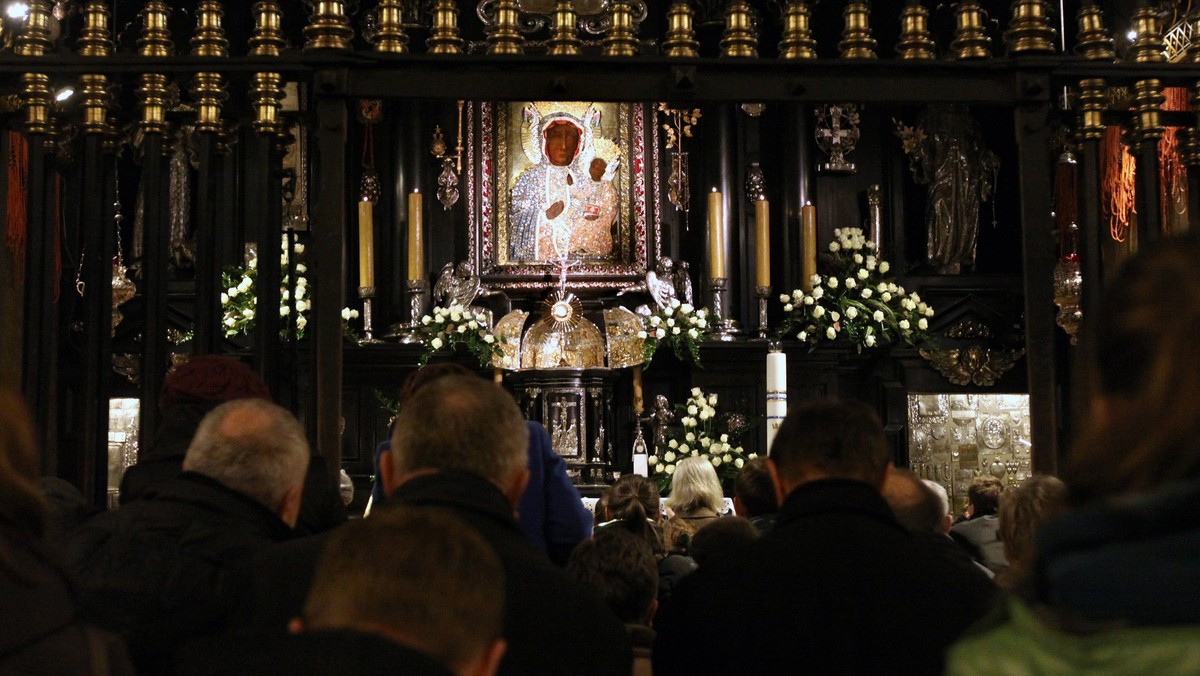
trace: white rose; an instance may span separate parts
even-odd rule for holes
[[[494,334],[484,334],[483,338],[484,342],[488,344],[493,344],[495,340]]]
[[[687,432],[685,436],[685,440],[690,443],[694,443],[696,438],[695,439],[695,434],[691,432]]]
[[[718,403],[718,395],[714,393],[708,396],[707,403],[711,406],[716,406]]]
[[[727,462],[732,462],[732,455],[728,453],[726,453],[722,458],[723,461],[729,463]],[[727,449],[728,451],[728,446]]]
[[[685,427],[696,427],[697,423],[696,419],[692,417],[685,417],[680,423]]]
[[[812,294],[813,299],[819,299],[824,296],[824,291],[822,287],[817,286],[813,288]]]
[[[729,435],[727,434],[721,434],[719,438],[720,442],[724,443],[728,443],[729,441]]]
[[[295,293],[296,299],[300,299],[304,297],[306,293],[306,287],[301,285],[302,286],[297,286]]]
[[[797,335],[798,340],[802,341],[806,341],[808,337],[807,332],[805,331],[800,331]]]
[[[668,318],[666,321],[666,325],[669,327],[673,327],[675,324],[675,322],[673,318]]]
[[[430,316],[426,315],[422,317],[421,322],[422,324],[427,326],[432,322],[432,318]]]
[[[863,256],[861,254],[855,253],[853,257],[854,262],[859,265],[863,264],[864,260]]]
[[[660,328],[656,330],[656,338],[660,339],[664,337],[665,337],[666,333],[665,329],[661,328]]]
[[[846,279],[845,286],[847,289],[851,289],[855,288],[857,284],[854,278],[852,277]]]
[[[690,446],[686,443],[680,443],[678,448],[681,454],[690,452],[692,450]]]
[[[657,456],[653,455],[649,455],[647,459],[647,464],[651,466],[655,465],[659,462]]]
[[[450,317],[452,321],[457,322],[461,321],[462,317],[461,312],[456,310],[452,311]]]
[[[866,346],[871,347],[876,346],[876,338],[874,334],[869,334],[865,336],[864,342]]]
[[[250,288],[252,284],[252,280],[248,277],[243,277],[238,286],[239,291],[245,291]]]
[[[459,325],[457,328],[457,333],[461,334],[466,332],[468,326],[464,325]]]
[[[698,330],[693,328],[688,330],[688,337],[694,340],[698,339],[699,335]]]
[[[702,390],[698,387],[693,387],[690,391],[690,395],[693,397],[698,397],[702,395]]]
[[[672,308],[678,308],[681,306],[681,302],[676,298],[672,298],[670,304]]]
[[[280,307],[280,317],[286,317],[290,312],[290,307],[285,305]]]
[[[220,301],[222,305],[228,304],[229,300],[229,295],[226,293],[222,293],[220,297]]]
[[[309,305],[306,301],[300,300],[296,300],[295,305],[297,311],[302,312],[306,311],[309,307]]]
[[[791,297],[787,294],[780,294],[779,299],[781,303],[788,303],[791,301]]]
[[[467,323],[467,328],[471,330],[475,330],[479,328],[479,323],[473,320]]]
[[[868,299],[872,296],[873,292],[871,288],[865,288],[860,292],[863,299]]]
[[[705,448],[709,448],[712,444],[712,440],[706,437],[701,439],[701,446]]]
[[[884,313],[880,310],[876,310],[872,316],[873,320],[877,322],[882,322],[884,319]]]
[[[305,251],[305,246],[301,243],[298,242],[294,245],[293,249],[296,254],[301,254]]]
[[[650,322],[651,326],[657,326],[661,323],[661,318],[657,316],[654,316],[650,318]]]
[[[676,454],[672,451],[668,450],[663,457],[664,461],[669,463],[674,461],[676,458]]]
[[[431,346],[435,349],[440,349],[443,345],[442,339],[438,337],[434,337],[431,341]]]
[[[810,306],[814,304],[814,298],[811,296],[805,296],[803,300],[803,303],[808,306]]]
[[[350,310],[348,307],[342,309],[341,316],[343,320],[349,321],[350,317]]]
[[[642,330],[637,333],[638,338],[643,340],[647,339],[647,335],[646,331]]]
[[[910,329],[911,323],[906,319],[902,319],[898,324],[900,329],[906,331]]]
[[[827,328],[826,333],[826,337],[831,340],[835,339],[837,334],[833,326]]]
[[[744,461],[742,458],[738,458],[734,460],[734,464],[736,468],[741,469],[744,465]]]
[[[883,261],[879,263],[879,269],[880,273],[886,273],[890,270],[890,265],[887,261]]]
[[[917,304],[917,312],[923,315],[927,313],[926,312],[928,307],[925,303],[921,302]],[[914,301],[915,299],[915,293],[914,295]]]
[[[747,459],[754,459],[758,457],[757,453],[750,453],[747,455]]]
[[[694,404],[688,406],[687,411],[689,415],[697,415],[699,412],[699,408]]]
[[[227,295],[230,297],[235,297],[239,294],[239,290],[236,286],[234,287],[230,287],[227,291]]]
[[[926,317],[930,317],[934,316],[935,312],[934,311],[931,307],[927,307],[925,313]]]
[[[668,441],[668,447],[673,449],[678,448],[679,443],[676,439],[672,439]]]
[[[256,269],[257,265],[257,257],[254,257],[249,260],[247,264],[249,269]]]
[[[858,279],[862,280],[866,280],[869,276],[869,272],[865,269],[860,269],[857,274]]]
[[[794,308],[794,306],[790,303],[788,303],[783,306],[784,311],[787,312],[791,312]]]
[[[664,471],[667,475],[671,475],[674,473],[675,469],[675,465],[671,464],[669,464],[665,467]]]
[[[303,264],[296,264],[295,269],[298,274],[302,274],[307,272],[307,266]]]
[[[837,311],[831,311],[830,316],[831,320],[835,323],[839,322],[841,317]]]
[[[680,306],[680,310],[684,313],[691,313],[694,309],[691,304],[684,303]]]
[[[829,247],[830,252],[838,252],[842,246],[837,242],[830,242]]]
[[[721,464],[722,460],[721,458],[717,456],[713,456],[710,460],[713,467],[717,467]]]
[[[681,332],[681,327],[676,326],[672,328],[672,335],[679,335]]]
[[[810,277],[811,286],[816,287],[820,285],[822,281],[822,279],[819,274],[815,274]]]
[[[921,330],[926,330],[928,327],[928,323],[925,318],[921,318],[918,322],[918,328]]]
[[[225,325],[230,327],[234,326],[236,322],[235,318],[231,317],[229,317],[225,319],[224,323]]]
[[[846,316],[848,319],[852,319],[856,318],[858,313],[855,307],[851,306],[846,309]]]
[[[830,277],[827,283],[828,287],[832,289],[837,288],[838,284],[838,279],[835,277]]]
[[[893,298],[892,297],[891,293],[884,291],[881,295],[881,300],[885,302],[891,302],[889,301]]]
[[[817,306],[812,309],[812,314],[814,318],[819,318],[823,316],[826,312],[824,306]]]
[[[300,316],[296,321],[296,326],[298,330],[302,330],[306,327],[307,321],[307,317]]]
[[[252,318],[254,315],[254,310],[250,309],[251,308],[247,308],[242,311],[242,316],[248,318]]]

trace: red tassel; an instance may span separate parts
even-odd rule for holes
[[[7,222],[6,245],[18,260],[24,257],[28,217],[27,206],[28,143],[20,132],[9,131],[9,152],[7,178]]]

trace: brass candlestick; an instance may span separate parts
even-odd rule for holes
[[[866,1],[853,0],[846,5],[843,13],[844,21],[842,40],[838,45],[841,58],[852,59],[877,59],[875,49],[877,44],[872,35],[869,23],[870,8]]]
[[[1112,36],[1104,27],[1103,12],[1099,6],[1094,4],[1086,4],[1077,12],[1077,19],[1079,28],[1077,43],[1075,49],[1076,53],[1088,60],[1111,61],[1115,59],[1115,53]],[[1193,41],[1191,49],[1200,49],[1200,41]]]
[[[636,56],[638,51],[638,44],[635,33],[633,10],[629,0],[614,0],[611,12],[611,20],[612,26],[602,43],[604,56]]]
[[[1014,0],[1012,7],[1012,18],[1007,32],[1003,35],[1010,55],[1041,54],[1055,53],[1054,42],[1056,32],[1050,25],[1049,18],[1050,8],[1047,0]]]
[[[354,33],[345,10],[345,3],[340,0],[319,0],[311,16],[310,22],[304,29],[305,41],[304,50],[327,50],[349,51]]]
[[[688,0],[674,0],[668,12],[668,30],[663,42],[665,56],[675,58],[692,58],[698,56],[699,43],[696,39],[694,27],[694,13]]]
[[[725,25],[723,37],[720,43],[721,57],[733,57],[738,58],[757,57],[756,44],[756,37],[752,23],[751,7],[743,0],[731,0],[728,4],[724,19]]]
[[[250,94],[255,113],[255,119],[252,125],[258,132],[271,135],[277,135],[283,131],[283,125],[279,116],[284,96],[281,74],[275,72],[261,72],[252,76]],[[279,57],[285,44],[281,28],[282,14],[278,0],[261,0],[253,6],[255,26],[250,42],[250,55]]]
[[[1160,19],[1156,9],[1146,6],[1138,9],[1134,15],[1134,26],[1135,38],[1128,52],[1128,60],[1137,63],[1160,63],[1166,61],[1163,31]]]
[[[375,287],[358,287],[358,294],[363,302],[363,338],[358,341],[359,344],[380,344],[382,341],[373,337],[372,302],[376,292]]]
[[[432,54],[461,54],[463,41],[460,35],[457,19],[457,4],[455,0],[437,0],[433,10],[433,24],[430,36],[426,41],[427,53]]]
[[[380,52],[402,54],[408,52],[408,37],[404,31],[401,0],[380,0],[378,8],[378,29],[376,35],[375,51]]]
[[[576,25],[577,17],[572,0],[556,0],[552,19],[553,23],[550,38],[547,42],[548,48],[548,54],[556,56],[565,55],[579,55],[582,43],[578,35]]]
[[[811,25],[811,17],[808,3],[804,0],[791,0],[785,7],[783,15],[783,28],[779,49],[781,59],[813,59],[817,58],[815,50],[817,42],[812,38]]]
[[[228,97],[222,75],[216,72],[199,72],[193,78],[189,92],[196,104],[196,130],[202,132],[219,133],[225,131],[221,118],[222,104]],[[201,57],[228,57],[228,43],[222,26],[223,10],[221,3],[216,0],[201,0],[197,7],[197,28],[190,42],[192,48],[191,55]]]
[[[488,54],[519,55],[524,53],[524,39],[518,30],[519,24],[519,6],[517,0],[497,0],[495,12],[495,19],[487,36]]]
[[[50,80],[48,75],[41,73],[25,73],[21,76],[22,92],[22,105],[25,111],[25,130],[31,134],[51,134],[54,130],[53,120],[50,115],[52,96],[49,84]],[[28,3],[28,12],[23,30],[18,34],[15,46],[16,54],[25,57],[42,57],[53,48],[49,27],[50,13],[50,4],[44,0],[35,0]]]
[[[955,38],[951,45],[951,53],[956,60],[986,59],[990,57],[990,40],[987,36],[984,29],[984,13],[977,0],[960,0],[955,10],[956,21]]]
[[[932,60],[936,58],[935,52],[936,44],[931,36],[928,25],[929,11],[917,0],[907,4],[901,14],[901,24],[902,28],[900,38],[896,46],[896,51],[901,59],[910,60]]]
[[[78,42],[79,53],[84,57],[103,58],[111,55],[114,45],[111,36],[110,24],[111,16],[106,2],[99,0],[89,0],[83,11],[85,23]],[[111,134],[113,130],[107,119],[107,115],[110,101],[107,76],[98,74],[86,74],[81,76],[81,95],[84,114],[83,128],[85,133]]]
[[[710,304],[712,310],[711,325],[713,329],[711,333],[714,340],[725,342],[734,341],[739,330],[736,321],[729,317],[727,298],[728,290],[728,278],[714,278],[709,280]]]
[[[761,339],[768,339],[768,317],[767,306],[768,300],[771,295],[771,286],[756,286],[755,291],[755,295],[758,305],[758,337]]]
[[[170,56],[174,46],[167,28],[167,24],[170,11],[166,3],[161,0],[150,0],[143,9],[141,16],[143,24],[137,43],[139,56],[153,58]],[[140,84],[136,91],[142,110],[140,126],[143,133],[166,133],[168,126],[165,119],[168,91],[168,80],[166,75],[159,73],[148,73],[140,76]]]
[[[1164,130],[1161,120],[1162,106],[1165,100],[1162,83],[1157,79],[1138,80],[1134,86],[1133,106],[1136,113],[1131,137],[1139,144],[1155,142],[1162,137]],[[1129,50],[1128,59],[1136,63],[1160,63],[1166,60],[1161,24],[1156,10],[1147,5],[1137,10],[1134,16],[1135,38]]]

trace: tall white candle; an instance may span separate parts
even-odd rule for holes
[[[780,427],[787,413],[787,363],[786,354],[780,351],[772,351],[767,354],[766,367],[766,409],[767,431],[767,446],[768,452]]]

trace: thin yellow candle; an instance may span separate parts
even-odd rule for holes
[[[803,245],[802,290],[811,291],[812,287],[811,277],[816,274],[817,268],[816,259],[817,255],[816,234],[816,208],[809,202],[802,209],[802,241]]]
[[[723,224],[723,207],[722,194],[714,187],[709,195],[708,207],[710,278],[714,279],[725,278],[725,263],[724,256],[725,242]]]
[[[423,196],[415,189],[408,197],[408,252],[408,280],[424,280],[423,222]]]
[[[359,287],[374,287],[373,202],[363,200],[358,202],[359,250]]]
[[[635,414],[641,414],[644,409],[643,388],[642,365],[633,366],[633,410]]]
[[[770,287],[770,236],[769,213],[769,201],[765,199],[760,199],[755,202],[756,228],[756,285],[760,287]]]

